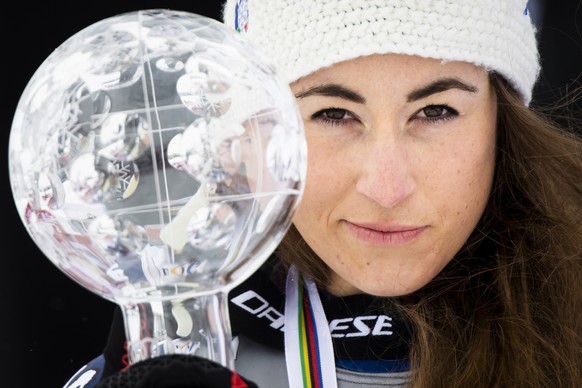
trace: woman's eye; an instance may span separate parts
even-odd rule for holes
[[[325,124],[340,125],[347,124],[356,119],[354,115],[348,111],[344,109],[338,108],[328,108],[319,111],[315,113],[311,116],[312,120],[319,121]]]
[[[444,105],[430,105],[423,108],[416,113],[414,117],[418,119],[431,122],[436,121],[447,120],[452,118],[458,115],[458,112],[454,109],[448,106]]]

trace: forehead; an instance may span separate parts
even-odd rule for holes
[[[483,68],[467,62],[455,61],[446,61],[409,55],[397,54],[377,54],[340,62],[328,67],[320,69],[292,83],[292,88],[296,91],[315,84],[330,83],[344,83],[357,85],[372,84],[392,85],[405,88],[414,87],[426,81],[443,77],[459,78],[475,84],[488,83],[488,72]]]

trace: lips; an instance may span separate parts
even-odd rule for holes
[[[389,224],[367,223],[352,223],[346,220],[345,223],[354,237],[363,242],[373,245],[386,247],[403,245],[416,239],[429,227],[425,226],[406,226]]]

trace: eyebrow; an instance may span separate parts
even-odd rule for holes
[[[452,89],[459,89],[471,93],[477,93],[479,89],[475,86],[467,84],[457,79],[453,78],[443,78],[434,81],[427,85],[420,88],[414,90],[407,95],[407,102],[413,102],[425,98],[434,94],[440,93]]]
[[[343,86],[336,84],[325,84],[323,85],[315,86],[296,94],[295,97],[299,99],[315,95],[325,96],[332,97],[337,97],[351,101],[357,103],[364,104],[366,101],[364,97],[358,93]]]
[[[478,93],[478,88],[472,85],[467,84],[455,78],[443,78],[434,81],[427,85],[414,90],[407,94],[407,102],[414,102],[432,95],[452,89],[457,89],[471,93]],[[316,95],[342,98],[353,102],[362,104],[366,103],[366,99],[358,93],[350,89],[338,84],[325,84],[309,88],[295,95],[298,99]]]

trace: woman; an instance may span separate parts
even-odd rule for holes
[[[231,292],[230,316],[238,344],[236,372],[261,387],[308,386],[312,386],[367,387],[405,386],[420,387],[578,387],[582,378],[582,143],[576,135],[558,128],[528,107],[539,70],[535,33],[524,0],[411,2],[402,0],[368,1],[228,0],[225,5],[224,20],[270,56],[295,93],[306,130],[309,160],[305,192],[291,229],[273,257],[254,276]],[[123,346],[122,322],[118,319],[105,353],[106,365],[102,386],[115,386],[104,378],[122,368]],[[314,314],[313,347],[305,358],[289,333],[296,333],[299,314]]]

